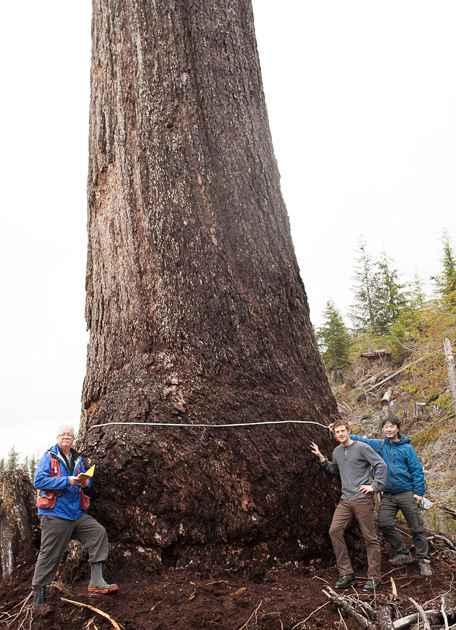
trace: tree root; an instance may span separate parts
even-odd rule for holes
[[[122,630],[120,625],[111,617],[103,611],[90,605],[83,603],[71,600],[61,597],[61,601],[66,602],[72,604],[76,606],[83,607],[89,609],[110,621],[112,625],[115,630]]]
[[[18,630],[32,630],[33,613],[32,592],[30,592],[28,596],[19,602],[18,604],[8,611],[0,613],[0,622],[4,628],[14,628]],[[19,607],[19,610],[12,614],[12,612]]]

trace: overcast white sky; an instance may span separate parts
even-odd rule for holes
[[[350,289],[354,256],[359,238],[363,234],[374,257],[384,248],[410,281],[415,272],[424,280],[440,271],[442,229],[446,227],[453,240],[456,234],[456,181],[456,3],[452,0],[385,0],[381,3],[370,0],[254,0],[256,28],[272,134],[282,179],[282,189],[291,220],[294,243],[315,325],[329,297],[344,314],[351,301]],[[57,424],[69,421],[78,426],[87,341],[84,317],[84,289],[86,250],[86,190],[89,95],[91,3],[87,0],[75,2],[25,0],[3,3],[0,12],[0,55],[2,67],[2,98],[0,106],[2,125],[2,222],[0,256],[2,275],[0,406],[0,458],[14,445],[22,454],[40,453],[54,442]]]

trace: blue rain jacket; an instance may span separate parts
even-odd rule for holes
[[[366,438],[355,435],[350,435],[351,440],[360,441],[369,444],[379,454],[381,449],[381,455],[387,466],[387,477],[383,492],[396,493],[410,491],[419,496],[423,496],[426,488],[424,474],[422,466],[414,449],[411,444],[410,438],[399,434],[399,441],[395,442],[390,442],[386,439],[374,439]]]
[[[69,480],[69,476],[76,476],[81,472],[85,472],[85,468],[80,455],[71,448],[72,457],[75,462],[73,473],[71,473],[59,451],[57,443],[50,450],[59,461],[60,465],[60,476],[51,477],[51,457],[48,451],[41,457],[36,470],[34,480],[34,488],[42,490],[56,490],[62,492],[61,496],[58,496],[54,507],[51,509],[38,508],[38,514],[52,516],[62,518],[69,520],[75,520],[85,513],[81,510],[79,490],[81,485],[71,486]],[[89,479],[89,488],[91,483]]]

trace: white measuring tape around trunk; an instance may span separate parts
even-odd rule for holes
[[[193,424],[187,423],[141,422],[110,422],[103,424],[92,425],[88,430],[110,426],[119,425],[156,426],[158,426],[167,427],[165,426],[188,428],[226,428],[241,427],[265,425],[292,424],[313,424],[329,430],[329,426],[315,421],[295,420],[279,420],[277,421],[267,421],[242,423],[224,424],[201,424],[197,423]]]

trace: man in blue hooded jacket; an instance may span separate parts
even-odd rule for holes
[[[387,476],[378,513],[379,526],[385,538],[392,548],[395,554],[389,563],[395,566],[401,566],[413,562],[413,558],[395,525],[395,520],[399,509],[405,518],[412,533],[416,556],[421,575],[430,577],[432,573],[428,551],[428,544],[419,507],[426,489],[423,469],[409,438],[400,434],[400,422],[397,417],[391,416],[383,419],[381,426],[386,439],[372,439],[351,435],[351,439],[369,444],[383,459],[387,465]]]
[[[109,545],[105,528],[92,517],[83,511],[83,499],[80,494],[80,488],[87,488],[90,484],[90,480],[78,478],[79,473],[84,473],[85,469],[81,457],[72,447],[75,438],[73,426],[69,425],[61,425],[56,444],[43,454],[35,471],[34,484],[40,496],[49,491],[51,497],[55,494],[54,504],[47,507],[39,507],[38,512],[41,524],[41,546],[32,582],[35,609],[39,609],[46,601],[46,587],[54,578],[67,546],[71,539],[79,540],[87,549],[91,566],[91,575],[88,590],[99,593],[108,593],[118,590],[117,584],[107,584],[103,576],[103,564],[108,557]]]

